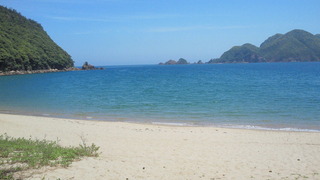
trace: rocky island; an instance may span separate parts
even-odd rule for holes
[[[159,63],[159,65],[174,65],[178,64],[182,65],[183,64],[189,64],[189,62],[186,62],[188,61],[182,58],[181,57],[178,61],[172,60],[170,60],[164,63]]]
[[[81,70],[102,70],[105,68],[100,67],[96,67],[92,65],[87,62],[85,62],[82,67]]]

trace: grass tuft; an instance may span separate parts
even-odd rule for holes
[[[84,141],[77,147],[63,147],[58,144],[58,140],[56,141],[42,140],[35,139],[37,140],[22,138],[16,138],[10,137],[6,134],[0,136],[0,179],[13,179],[13,175],[15,172],[22,171],[29,169],[36,169],[45,166],[59,166],[66,167],[70,165],[73,161],[85,156],[90,157],[96,157],[99,155],[98,151],[99,147],[92,143],[89,147]]]

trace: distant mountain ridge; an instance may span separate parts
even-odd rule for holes
[[[314,35],[308,32],[303,30],[296,29],[284,34],[276,34],[268,38],[258,47],[249,43],[244,44],[240,46],[235,46],[230,49],[222,54],[220,58],[212,59],[206,63],[248,63],[271,62],[309,62],[320,61],[320,34]],[[171,62],[167,64],[175,64]],[[165,65],[168,63],[161,63]]]
[[[1,6],[0,7],[0,72],[15,71],[23,71],[46,70],[54,69],[61,70],[74,67],[74,63],[70,55],[55,43],[48,35],[40,24],[23,16],[14,10]]]
[[[276,34],[270,37],[261,44],[259,48],[251,44],[245,44],[241,46],[234,46],[229,50],[222,54],[222,55],[219,59],[215,59],[213,63],[239,63],[244,62],[248,63],[261,62],[305,62],[320,61],[320,34],[314,35],[306,31],[297,29],[289,32],[285,34]]]

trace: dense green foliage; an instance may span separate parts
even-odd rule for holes
[[[93,144],[91,146],[87,146],[84,141],[83,144],[78,147],[62,147],[58,145],[57,141],[37,140],[28,139],[22,138],[14,138],[10,137],[6,135],[0,135],[0,179],[13,179],[13,173],[20,171],[29,169],[34,168],[39,168],[45,166],[62,166],[66,167],[74,160],[84,156],[98,156],[98,147]]]
[[[245,44],[241,46],[236,46],[232,48],[226,52],[218,59],[208,62],[211,63],[232,63],[249,62],[247,63],[256,62],[295,62],[316,61],[320,61],[320,40],[319,35],[314,35],[308,32],[301,30],[293,30],[285,34],[277,34],[270,37],[260,45],[260,48],[250,44]]]
[[[301,30],[293,30],[283,35],[279,35],[278,37],[272,39],[261,44],[260,48],[262,53],[265,58],[272,62],[277,62],[282,61],[286,62],[295,61],[320,61],[320,39],[308,32]]]
[[[266,61],[261,56],[259,50],[259,48],[251,44],[248,44],[248,43],[241,46],[235,46],[228,51],[224,53],[223,54],[218,61],[222,63],[231,62],[251,62],[249,63],[258,62],[262,62]]]
[[[43,29],[41,25],[34,21],[26,18],[15,11],[4,7],[0,5],[0,71],[23,70],[57,69],[61,70],[66,68],[73,67],[73,61],[68,53],[58,46],[48,35]]]

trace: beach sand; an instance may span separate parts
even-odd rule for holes
[[[62,146],[78,146],[84,138],[87,144],[93,143],[100,146],[101,156],[94,158],[87,158],[74,162],[67,168],[45,168],[24,172],[23,175],[31,175],[30,179],[78,179],[121,179],[125,180],[140,179],[179,179],[183,180],[188,179],[280,179],[320,179],[320,133],[312,132],[266,131],[258,130],[230,129],[211,127],[187,127],[129,123],[121,122],[111,122],[76,120],[56,118],[40,117],[0,114],[0,134],[6,133],[10,136],[54,140],[58,138]]]

